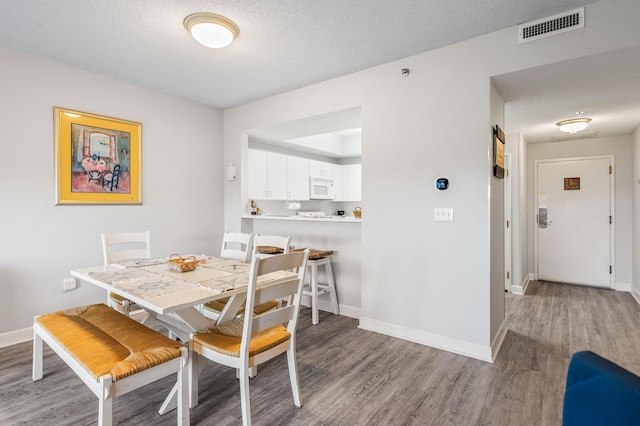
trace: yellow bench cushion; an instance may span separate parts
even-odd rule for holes
[[[191,349],[199,353],[202,353],[201,347],[206,347],[226,355],[239,357],[242,336],[243,318],[236,318],[233,320],[222,324],[211,329],[209,332],[196,334],[191,341]],[[286,341],[290,338],[290,334],[285,327],[279,325],[273,327],[253,336],[250,344],[249,355],[254,356],[279,344]]]
[[[181,356],[181,344],[149,328],[103,304],[96,304],[62,311],[37,317],[36,321],[83,366],[96,378],[105,374],[111,375],[114,381],[118,380],[167,361]]]

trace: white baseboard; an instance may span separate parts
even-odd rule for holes
[[[346,305],[339,304],[339,307],[340,315],[356,319],[360,319],[361,310],[362,309]],[[326,309],[329,310],[330,312],[330,309]]]
[[[370,318],[360,318],[359,328],[425,345],[487,362],[493,362],[491,347],[447,337],[432,333],[405,327],[380,321]]]
[[[1,348],[28,341],[31,341],[33,338],[33,328],[31,327],[26,328],[9,332],[0,334],[0,348]]]
[[[637,303],[640,305],[640,291],[639,291],[634,287],[632,287],[630,291],[632,296],[633,296]]]
[[[339,314],[344,316],[357,319],[360,318],[360,308],[355,307],[347,305],[339,304]],[[319,298],[318,303],[318,309],[324,311],[333,312],[333,308],[331,302],[327,300],[324,300]],[[302,296],[301,304],[307,307],[311,307],[310,300],[310,296]]]
[[[507,332],[506,319],[503,319],[497,334],[494,338],[491,345],[491,352],[492,362],[494,362],[500,350]]]
[[[534,281],[534,275],[533,273],[529,273],[525,278],[524,282],[520,285],[513,285],[511,288],[513,294],[520,295],[524,295],[529,284],[533,279]]]
[[[627,292],[631,292],[632,287],[630,283],[615,283],[613,288],[617,291]]]

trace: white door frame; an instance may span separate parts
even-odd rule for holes
[[[533,213],[532,218],[534,242],[534,253],[535,279],[537,280],[539,276],[538,265],[538,232],[537,228],[538,224],[537,216],[538,212],[538,163],[547,163],[582,160],[597,159],[609,159],[612,170],[615,171],[615,160],[614,155],[598,155],[596,156],[570,157],[566,158],[558,158],[538,160],[534,160],[533,181]],[[610,264],[612,268],[610,288],[615,288],[616,279],[615,278],[616,271],[615,264],[615,226],[616,222],[615,201],[615,173],[610,173],[610,209],[612,220],[610,231]]]
[[[504,156],[505,174],[504,179],[504,255],[504,266],[505,290],[511,292],[512,280],[512,228],[513,224],[512,217],[512,195],[511,191],[512,187],[511,168],[511,153],[505,153]]]

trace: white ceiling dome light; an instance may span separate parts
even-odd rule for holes
[[[189,31],[196,41],[205,46],[211,48],[222,48],[228,46],[239,34],[239,28],[233,21],[223,16],[211,13],[196,13],[190,15],[185,18],[184,23],[185,28]]]
[[[559,127],[561,131],[567,133],[574,134],[585,129],[588,125],[591,120],[590,118],[582,117],[583,111],[576,112],[577,118],[565,120],[555,123]]]

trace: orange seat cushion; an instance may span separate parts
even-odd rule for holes
[[[220,353],[231,356],[239,357],[243,323],[244,318],[236,318],[233,320],[222,324],[213,328],[208,332],[196,334],[191,341],[191,349],[201,354],[203,346]],[[279,325],[273,327],[253,336],[250,343],[249,356],[254,356],[269,349],[289,340],[291,336],[285,327]]]
[[[219,314],[224,308],[226,304],[229,300],[229,298],[223,298],[225,299],[220,299],[209,302],[204,305],[205,309]],[[259,315],[277,307],[277,300],[271,300],[264,303],[254,306],[254,314]],[[238,311],[238,315],[243,314],[245,309],[243,304]]]
[[[108,373],[115,381],[181,356],[181,344],[149,328],[103,304],[96,304],[62,311],[37,317],[36,321],[88,371],[97,378]]]

